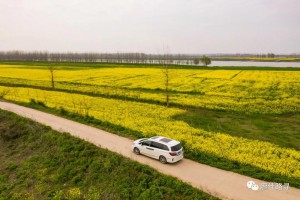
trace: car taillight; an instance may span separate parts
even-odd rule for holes
[[[168,153],[172,156],[176,156],[178,154],[175,152],[170,152]]]

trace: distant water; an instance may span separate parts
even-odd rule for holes
[[[208,66],[250,66],[267,67],[300,67],[300,62],[264,62],[246,61],[212,61],[211,65]]]

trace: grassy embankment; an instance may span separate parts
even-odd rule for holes
[[[50,128],[0,109],[0,199],[93,199],[184,199],[216,199],[174,178],[163,175],[148,167],[128,159],[104,149],[99,148],[89,143],[71,136],[66,133],[62,134],[54,131]]]

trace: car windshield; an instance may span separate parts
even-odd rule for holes
[[[171,147],[171,151],[177,151],[181,149],[182,147],[180,143],[176,145]]]

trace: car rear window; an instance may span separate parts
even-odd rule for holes
[[[171,151],[177,151],[181,149],[182,147],[180,143],[176,145],[171,147]]]

